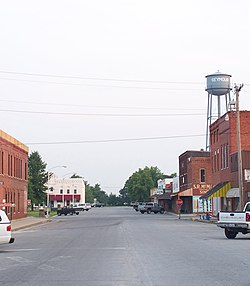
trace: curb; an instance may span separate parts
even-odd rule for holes
[[[50,219],[48,219],[44,221],[41,221],[29,223],[25,225],[25,224],[21,226],[13,227],[12,228],[12,232],[18,231],[19,230],[24,229],[38,225],[47,223],[53,221]]]

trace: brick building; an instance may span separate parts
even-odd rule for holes
[[[8,205],[12,204],[12,206],[5,207],[5,211],[10,219],[14,219],[21,218],[27,216],[27,206],[28,184],[28,147],[22,143],[6,133],[0,129],[0,203],[6,202]]]
[[[203,198],[212,200],[213,210],[214,214],[220,210],[235,210],[238,208],[239,200],[238,165],[238,152],[237,139],[236,116],[236,111],[229,111],[210,125],[210,146],[212,170],[212,184],[214,186]],[[243,199],[244,203],[250,200],[250,177],[249,179],[250,171],[250,111],[240,111],[240,129],[242,162],[243,182],[243,188],[244,192]]]
[[[210,211],[210,205],[204,205],[200,199],[200,197],[208,191],[212,187],[211,182],[211,169],[210,152],[202,150],[200,151],[187,151],[179,156],[179,192],[175,194],[175,198],[172,200],[182,199],[183,203],[181,211],[185,213],[200,213],[206,211]],[[203,210],[205,206],[206,210]]]

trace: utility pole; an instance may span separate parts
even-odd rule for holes
[[[239,203],[240,210],[243,210],[244,206],[244,190],[243,181],[242,162],[241,143],[240,121],[239,102],[239,93],[241,90],[243,86],[243,84],[242,84],[239,86],[235,85],[236,105],[236,125],[237,139],[238,159],[238,183],[240,200]]]

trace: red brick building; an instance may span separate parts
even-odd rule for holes
[[[238,156],[236,116],[236,111],[229,111],[210,125],[210,147],[212,170],[212,183],[214,187],[204,196],[212,201],[214,212],[221,210],[233,210],[237,209],[239,201],[238,164]],[[250,111],[240,111],[240,130],[242,162],[243,182],[243,188],[244,192],[243,199],[244,203],[250,200],[250,177],[249,179],[250,171]]]
[[[200,151],[187,151],[179,156],[179,192],[176,196],[176,199],[182,199],[183,203],[181,211],[185,213],[200,213],[206,211],[210,211],[210,206],[205,206],[206,210],[202,209],[205,207],[200,198],[203,195],[212,187],[211,182],[211,169],[210,152],[202,150]]]
[[[0,129],[0,204],[7,203],[8,205],[12,204],[12,206],[5,207],[5,211],[10,219],[14,219],[21,218],[27,216],[27,205],[28,183],[28,147],[17,140]],[[1,205],[1,209],[3,208]]]

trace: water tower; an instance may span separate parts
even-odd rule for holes
[[[206,143],[206,150],[209,150],[210,146],[209,139],[209,127],[212,122],[212,120],[215,120],[221,117],[222,112],[226,113],[230,107],[229,106],[230,100],[231,102],[230,92],[232,89],[230,85],[230,81],[231,75],[226,74],[218,71],[218,72],[206,76],[207,82],[207,86],[206,90],[208,94],[207,117]],[[221,105],[221,98],[222,100],[224,96],[223,105]],[[214,100],[215,104],[213,105]]]

